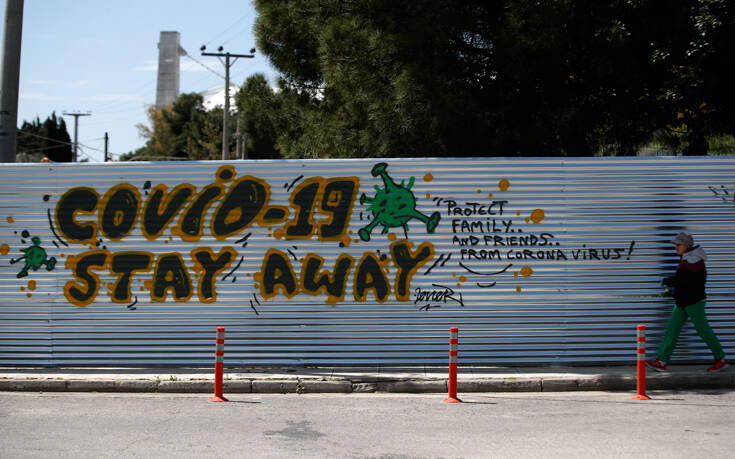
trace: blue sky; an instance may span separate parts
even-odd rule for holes
[[[223,65],[214,57],[201,57],[199,48],[203,43],[213,52],[219,46],[232,53],[246,53],[256,45],[253,30],[256,12],[249,0],[211,0],[207,1],[165,0],[92,1],[88,0],[25,0],[22,43],[18,125],[37,116],[43,120],[55,110],[58,116],[64,111],[90,111],[93,115],[79,118],[80,157],[95,162],[103,160],[104,133],[108,131],[110,138],[109,150],[115,155],[126,153],[143,145],[144,139],[139,137],[136,123],[147,123],[146,107],[155,102],[159,35],[161,31],[180,31],[182,47],[195,58],[223,75]],[[224,80],[187,57],[181,56],[180,92],[198,92],[224,85]],[[257,52],[255,59],[240,59],[231,67],[231,81],[239,86],[253,73],[264,73],[274,85],[278,73],[261,53]],[[65,117],[69,132],[73,139],[73,117]],[[0,1],[0,17],[4,18],[5,1]]]

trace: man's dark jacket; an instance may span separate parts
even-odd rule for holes
[[[674,275],[664,279],[663,284],[674,288],[674,294],[675,304],[680,307],[685,307],[706,299],[705,286],[707,275],[705,263],[706,255],[703,249],[699,246],[694,246],[682,255],[681,260]]]

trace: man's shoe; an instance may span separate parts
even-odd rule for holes
[[[662,372],[662,371],[666,371],[667,367],[667,363],[661,362],[658,358],[654,359],[656,360],[646,361],[646,365],[649,367],[654,369],[654,370]]]
[[[723,359],[715,361],[713,365],[707,369],[707,371],[712,372],[718,371],[723,369],[727,367],[728,363],[726,359]]]

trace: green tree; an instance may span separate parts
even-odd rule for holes
[[[151,106],[148,110],[148,115],[150,126],[138,125],[140,136],[146,139],[146,145],[137,150],[122,156],[120,160],[208,160],[221,158],[222,132],[222,108],[217,108],[208,111],[204,108],[202,95],[196,93],[187,93],[179,96],[170,107]],[[233,139],[231,148],[235,148]]]
[[[706,153],[706,135],[734,133],[735,121],[732,86],[729,82],[728,66],[735,39],[734,3],[723,0],[626,1],[561,0],[546,2],[527,0],[505,1],[456,0],[399,2],[383,0],[256,0],[258,45],[283,75],[284,103],[260,107],[290,121],[277,129],[278,147],[283,156],[436,156],[633,154],[659,130],[678,130],[684,154]],[[293,104],[292,93],[310,99]]]
[[[688,14],[688,27],[683,35],[686,42],[675,59],[669,59],[673,75],[669,89],[669,110],[670,122],[662,128],[671,145],[686,155],[703,154],[709,150],[711,141],[721,146],[721,140],[735,134],[735,90],[731,82],[731,60],[729,56],[735,46],[735,3],[726,1],[712,0],[686,2],[686,8],[682,8],[682,14]]]
[[[54,112],[42,122],[38,117],[31,122],[24,121],[18,134],[17,147],[18,156],[24,157],[28,160],[41,160],[44,156],[55,162],[70,162],[72,159],[72,151],[71,140],[64,119],[55,115]]]
[[[257,74],[248,78],[236,95],[236,105],[241,124],[241,130],[245,133],[244,140],[247,146],[247,154],[249,159],[267,159],[280,157],[277,144],[279,135],[284,129],[283,110],[283,98],[270,87],[264,75]]]

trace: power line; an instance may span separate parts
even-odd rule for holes
[[[23,153],[30,154],[37,153],[41,153],[47,150],[58,148],[58,146],[56,145],[50,145],[52,146],[48,146],[32,150],[27,151],[23,151]]]
[[[146,117],[145,114],[142,114],[138,117],[134,117],[129,115],[125,115],[114,117],[108,118],[104,120],[100,120],[86,124],[86,126],[114,125],[116,127],[120,127],[120,121],[130,121],[133,117],[136,125],[146,121]],[[134,125],[131,127],[135,127]]]
[[[250,16],[251,12],[249,11],[242,16],[235,20],[231,25],[226,28],[221,32],[205,43],[205,47],[211,44],[215,39],[219,38],[235,27],[242,22],[242,20]]]
[[[83,156],[90,162],[94,162],[98,163],[101,162],[97,160],[87,153],[82,149],[80,149],[82,153]]]
[[[62,141],[39,135],[18,129],[17,128],[18,133],[35,137],[53,142],[60,144],[72,146],[74,145],[74,143]],[[87,145],[85,143],[79,142],[79,146],[91,150],[99,152],[104,153],[104,150]],[[46,149],[54,148],[57,146],[49,146],[39,149],[31,151],[34,152],[39,152]],[[118,153],[108,152],[109,156],[110,155],[120,156],[126,153]],[[88,140],[87,141],[92,141],[103,140],[104,137],[100,138]],[[86,152],[85,155],[89,156]]]
[[[127,101],[112,100],[108,101],[100,101],[99,105],[94,105],[91,107],[96,113],[104,107],[104,111],[109,110],[109,106],[114,106],[118,104],[124,104],[137,102],[139,101]],[[153,85],[156,83],[156,79],[152,79],[136,87],[131,90],[133,93],[137,93],[148,87]]]
[[[222,44],[224,46],[235,38],[241,35],[251,27],[253,26],[249,24],[250,25],[248,25],[241,29],[236,33],[225,40]]]
[[[226,79],[226,77],[210,67],[196,59],[194,57],[190,55],[184,50],[185,56],[188,57],[196,63],[223,79]]]
[[[68,145],[72,146],[73,144],[74,143],[61,141],[60,140],[54,139],[36,134],[21,130],[22,129],[17,129],[18,132],[24,135],[27,135],[35,137],[54,142],[61,144]]]
[[[109,114],[116,113],[123,111],[127,111],[140,110],[145,107],[145,102],[142,100],[131,100],[129,101],[119,102],[113,105],[109,105],[101,110],[95,110],[95,117],[105,114]]]
[[[88,145],[83,144],[79,144],[89,150],[91,150],[105,154],[105,150],[93,147]],[[121,156],[128,153],[118,153],[112,152],[108,150],[107,153],[108,157],[115,156]]]
[[[129,104],[120,105],[119,108],[111,108],[95,112],[95,119],[102,117],[108,116],[113,116],[119,113],[128,113],[136,111],[142,111],[146,110],[148,104],[142,103],[140,104],[136,103],[135,106],[129,106]]]
[[[80,143],[80,146],[82,146],[85,148],[95,151],[104,153],[104,150],[87,145]],[[109,151],[108,154],[110,154]]]
[[[193,88],[199,87],[203,87],[205,85],[205,81],[207,82],[206,86],[211,89],[211,78],[209,73],[202,72],[204,77],[196,79],[191,82],[189,86]],[[196,92],[201,93],[208,90],[208,89],[203,90],[205,91],[198,91]],[[223,80],[224,82],[224,77]]]

